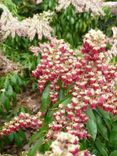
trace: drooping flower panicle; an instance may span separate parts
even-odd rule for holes
[[[38,87],[41,93],[46,85],[50,81],[50,98],[53,104],[57,101],[59,94],[60,84],[57,82],[61,82],[64,89],[66,89],[70,86],[72,86],[70,92],[72,96],[71,102],[65,107],[61,105],[57,112],[54,113],[54,120],[49,126],[49,130],[47,138],[52,139],[54,135],[63,131],[76,136],[82,139],[88,137],[89,135],[86,130],[84,125],[87,123],[88,118],[85,113],[89,105],[93,109],[100,107],[107,111],[117,115],[117,93],[114,88],[116,82],[117,74],[117,66],[113,66],[106,61],[106,52],[107,54],[106,48],[107,40],[105,35],[101,31],[97,30],[90,30],[88,34],[86,34],[83,41],[83,45],[80,51],[84,54],[84,58],[80,58],[76,57],[75,52],[71,50],[67,44],[62,40],[52,39],[50,43],[42,44],[38,47],[32,49],[37,53],[40,52],[42,57],[41,61],[37,68],[32,75],[38,79]]]
[[[113,27],[112,30],[113,34],[112,38],[109,38],[109,42],[111,46],[112,45],[111,49],[107,51],[109,52],[108,53],[107,56],[109,60],[113,58],[113,56],[117,57],[117,27]]]
[[[83,111],[78,108],[80,107],[76,106],[75,107],[71,104],[68,104],[66,107],[62,104],[60,104],[58,110],[54,113],[53,117],[54,115],[54,120],[53,122],[49,124],[49,130],[47,135],[47,139],[51,139],[56,138],[56,134],[58,134],[62,131],[66,132],[75,136],[81,139],[83,139],[89,137],[89,135],[86,130],[84,124],[86,124],[88,119],[88,118],[84,112],[83,114]]]
[[[18,18],[13,16],[9,10],[5,7],[4,9],[4,5],[0,5],[1,8],[3,8],[3,12],[0,18],[0,33],[2,34],[2,38],[5,39],[9,36],[13,37],[14,39],[15,35],[26,37],[28,37],[32,41],[37,34],[39,40],[41,40],[43,36],[47,38],[51,38],[51,32],[53,32],[52,28],[50,27],[49,22],[50,21],[53,14],[53,13],[49,11],[38,14],[35,14],[31,19],[30,17],[22,20],[23,21],[18,20]]]
[[[68,133],[62,132],[58,134],[57,135],[57,139],[56,137],[55,141],[52,142],[51,147],[51,151],[44,152],[46,153],[44,154],[38,154],[38,156],[96,156],[91,154],[89,154],[91,153],[87,150],[82,151],[80,150],[79,139],[73,135],[72,135]]]
[[[58,4],[56,8],[57,11],[59,11],[63,9],[66,9],[71,3],[75,8],[76,12],[80,13],[84,12],[88,12],[91,11],[92,13],[92,15],[104,15],[104,12],[102,8],[103,8],[102,5],[103,0],[58,0]]]
[[[108,65],[108,62],[106,62],[106,46],[107,42],[106,37],[101,31],[97,30],[90,30],[88,34],[86,34],[83,41],[83,45],[81,51],[85,57],[83,59],[75,57],[75,52],[70,49],[67,44],[61,40],[53,39],[52,38],[51,43],[41,44],[40,47],[36,47],[36,52],[40,52],[42,56],[41,62],[40,63],[35,71],[33,71],[33,75],[38,79],[38,87],[41,93],[48,82],[51,82],[50,89],[50,96],[52,103],[56,102],[58,98],[60,85],[59,86],[58,81],[61,81],[63,85],[63,88],[67,89],[71,84],[74,87],[70,90],[73,97],[72,100],[72,104],[74,107],[77,106],[81,109],[86,110],[89,104],[93,109],[100,105],[104,110],[107,110],[115,114],[117,113],[117,94],[114,88],[115,81],[117,76],[117,66]]]
[[[74,70],[76,65],[76,61],[77,63],[78,61],[76,57],[74,57],[74,53],[69,47],[63,40],[58,40],[54,38],[53,38],[49,44],[48,43],[40,44],[40,47],[33,48],[33,52],[35,48],[37,53],[38,50],[41,53],[42,57],[40,64],[37,67],[35,71],[33,71],[33,76],[37,78],[38,80],[38,87],[41,93],[42,93],[43,90],[45,86],[49,81],[51,82],[50,89],[50,97],[52,102],[54,103],[57,101],[58,97],[58,92],[60,88],[59,84],[58,86],[58,81],[61,80],[64,85],[64,87],[66,87],[73,83],[74,83],[75,79],[77,79],[78,78],[73,76],[76,75],[76,74]],[[71,72],[72,70],[72,74]],[[68,78],[69,76],[69,80]]]
[[[5,123],[4,127],[3,127],[1,131],[0,129],[0,137],[10,135],[12,133],[16,132],[21,129],[26,130],[26,129],[30,129],[35,130],[40,128],[42,124],[42,120],[39,119],[42,117],[42,113],[40,112],[35,116],[31,115],[27,113],[21,113],[16,117],[9,122],[7,123]]]

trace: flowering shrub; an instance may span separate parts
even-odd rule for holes
[[[116,95],[117,93],[113,90],[114,84],[114,80],[116,77],[116,66],[114,67],[111,65],[107,65],[105,56],[106,50],[106,36],[100,31],[91,30],[85,37],[83,42],[82,53],[84,54],[84,58],[83,59],[79,59],[76,57],[74,52],[68,49],[68,47],[64,42],[55,40],[50,43],[51,44],[46,44],[40,45],[40,48],[33,48],[33,51],[37,52],[37,51],[41,52],[42,56],[42,58],[40,63],[35,71],[33,71],[33,75],[38,79],[38,87],[41,93],[43,91],[44,87],[47,82],[51,82],[50,89],[50,97],[52,102],[54,103],[57,101],[58,97],[58,93],[60,86],[58,86],[59,81],[59,79],[62,83],[63,88],[67,89],[69,85],[70,85],[74,84],[73,89],[71,91],[73,96],[72,101],[72,103],[73,107],[78,105],[79,109],[83,107],[84,111],[87,107],[89,103],[93,109],[94,108],[98,106],[100,106],[104,108],[102,109],[112,112],[116,114],[117,112],[117,108],[116,104],[114,106],[113,103],[116,103]]]
[[[95,15],[104,15],[104,13],[102,7],[102,2],[104,1],[100,0],[96,1],[98,0],[86,0],[88,1],[84,0],[77,0],[79,1],[75,0],[58,0],[59,5],[58,5],[56,9],[58,10],[56,11],[60,11],[61,9],[65,9],[71,4],[75,7],[76,11],[81,13],[82,12],[88,11],[87,12],[91,10],[92,14]]]
[[[49,20],[50,20],[53,13],[49,11],[48,12],[44,12],[39,14],[35,14],[32,18],[27,18],[21,21],[16,17],[12,16],[12,14],[4,5],[0,5],[0,8],[3,8],[3,12],[0,19],[0,31],[3,37],[3,39],[6,39],[10,34],[13,37],[15,37],[15,35],[26,37],[28,37],[32,41],[37,34],[39,40],[41,40],[43,36],[47,38],[50,38],[51,36],[52,29],[49,25]]]
[[[15,3],[24,5],[24,8],[30,8],[24,16],[25,10],[22,9],[22,13],[17,12],[17,6],[10,0],[8,2],[9,11],[5,6],[0,4],[0,6],[3,10],[0,19],[0,34],[4,40],[2,47],[5,51],[5,53],[10,59],[20,62],[22,66],[28,66],[20,72],[24,77],[26,83],[26,87],[21,90],[23,96],[32,96],[32,92],[37,95],[36,93],[36,87],[38,87],[40,94],[39,99],[34,102],[38,104],[37,109],[33,110],[31,114],[27,113],[20,113],[25,111],[22,107],[17,109],[15,104],[17,101],[15,92],[20,90],[20,86],[24,86],[16,73],[14,76],[4,78],[4,84],[0,83],[0,135],[0,152],[4,153],[5,150],[13,144],[16,144],[18,147],[25,146],[21,149],[28,151],[29,156],[37,155],[44,156],[92,156],[96,155],[103,156],[112,155],[117,153],[116,149],[117,145],[117,135],[116,131],[117,127],[116,119],[117,111],[117,93],[116,89],[117,73],[117,65],[113,66],[108,58],[110,56],[116,55],[116,27],[113,27],[113,36],[111,41],[102,31],[91,29],[97,27],[101,28],[105,33],[109,34],[110,29],[98,25],[104,23],[103,20],[107,22],[111,15],[107,10],[109,17],[104,16],[100,18],[98,15],[106,15],[102,8],[104,5],[103,1],[99,0],[98,2],[93,0],[81,1],[70,0],[66,1],[58,0],[59,1],[51,0],[47,1],[37,0],[33,0],[29,3],[25,1]],[[32,44],[36,45],[30,47],[35,56],[29,53],[29,47]],[[53,12],[48,11],[44,12],[49,9],[56,11],[52,21]],[[50,40],[46,43],[43,43],[43,36],[44,37]],[[30,70],[35,69],[32,74],[36,79],[31,78]],[[79,44],[79,48],[76,50],[71,49],[71,46],[76,48]],[[38,41],[37,38],[42,41],[38,46],[36,46]],[[112,48],[109,50],[108,42],[112,44]],[[72,45],[67,44],[64,40],[60,39],[63,38]],[[51,36],[51,34],[57,34],[56,38]],[[5,120],[1,120],[1,116],[6,118]],[[32,132],[36,133],[31,138]],[[16,10],[11,13],[14,7]],[[91,30],[83,36],[89,29]],[[32,87],[34,91],[29,91]],[[30,112],[27,107],[26,112]],[[17,116],[9,121],[13,116]],[[37,79],[38,84],[34,81]],[[41,108],[39,105],[41,100]],[[24,136],[24,132],[28,135]],[[23,145],[24,139],[20,139],[25,138],[25,141]],[[17,112],[18,116],[15,115]]]
[[[38,86],[41,93],[48,81],[50,84],[50,98],[52,103],[56,103],[59,93],[59,88],[62,86],[66,91],[71,84],[72,86],[70,92],[72,96],[71,102],[65,106],[60,104],[57,111],[53,114],[54,118],[53,122],[49,124],[49,130],[47,135],[47,139],[52,139],[56,138],[56,134],[58,134],[63,131],[73,135],[81,139],[86,138],[90,136],[87,132],[85,128],[85,124],[87,123],[88,119],[87,115],[85,113],[89,104],[92,109],[95,109],[96,107],[100,107],[107,111],[117,115],[117,93],[114,89],[115,81],[117,76],[116,74],[117,70],[116,66],[109,65],[106,61],[106,52],[107,54],[106,46],[107,42],[106,37],[101,31],[97,30],[90,30],[88,34],[85,35],[83,42],[83,46],[81,47],[81,51],[85,58],[77,58],[74,52],[70,50],[67,44],[60,40],[53,39],[50,44],[41,44],[40,47],[33,47],[32,50],[36,55],[38,51],[41,53],[42,58],[40,63],[35,71],[33,71],[33,75],[38,79]],[[62,57],[60,56],[62,52]]]

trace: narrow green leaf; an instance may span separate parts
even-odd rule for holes
[[[42,112],[46,112],[47,109],[50,103],[50,85],[48,84],[45,88],[42,95],[41,99],[42,103],[41,106],[41,110]]]
[[[91,108],[88,106],[88,108],[86,112],[87,114],[90,118],[91,119],[95,121],[96,121],[95,115],[94,114]]]
[[[111,153],[109,156],[117,156],[117,150],[116,150],[112,152]]]
[[[101,114],[103,117],[104,118],[109,119],[107,120],[112,120],[110,118],[110,114],[109,113],[104,111],[104,110],[98,108],[98,110]]]
[[[8,97],[3,93],[0,95],[0,102],[4,107],[8,112],[10,108],[10,102]]]
[[[17,146],[20,147],[22,146],[22,139],[18,133],[14,133],[14,135],[15,141]]]
[[[26,140],[26,136],[24,131],[20,130],[19,129],[18,133],[21,138]]]
[[[15,84],[16,86],[17,82],[17,78],[15,74],[11,77],[11,81],[13,85]]]
[[[62,89],[60,89],[59,96],[59,100],[63,100],[64,98],[64,93]]]
[[[7,94],[10,98],[13,94],[13,89],[11,85],[8,86]]]
[[[71,101],[71,96],[64,98],[64,100],[62,100],[58,101],[55,105],[54,104],[52,108],[57,108],[59,104],[64,104],[62,105],[67,106],[67,103],[68,105]]]
[[[45,136],[45,135],[47,131],[47,128],[44,124],[39,130],[32,135],[29,141],[29,144],[31,144],[38,140],[39,139],[43,136]]]
[[[15,76],[17,80],[17,82],[20,86],[23,85],[23,81],[20,77],[19,75],[15,75]]]
[[[88,131],[91,135],[94,141],[96,139],[97,131],[97,126],[95,121],[90,118],[88,121],[87,126]]]
[[[108,141],[109,140],[108,137],[108,131],[106,127],[103,122],[102,118],[98,115],[96,115],[96,120],[98,128],[98,129],[100,133],[104,138],[104,139]]]
[[[117,147],[117,124],[114,124],[112,130],[110,134],[110,145],[116,147]]]
[[[103,110],[99,108],[96,110],[99,112],[101,119],[102,117],[104,121],[109,130],[111,131],[112,121],[112,120],[109,113],[104,111],[105,110]]]
[[[8,137],[11,142],[13,141],[14,137],[14,133],[11,133]]]
[[[38,140],[40,141],[37,141],[35,145],[33,145],[28,154],[28,156],[35,156],[36,155],[36,151],[37,153],[39,149],[40,148],[44,141],[44,138],[43,137]]]
[[[97,140],[96,140],[95,144],[97,148],[100,153],[100,156],[108,156],[108,154],[105,147],[100,141],[99,139]]]

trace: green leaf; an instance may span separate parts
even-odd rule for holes
[[[10,109],[10,102],[7,96],[6,99],[4,103],[4,106],[8,112]]]
[[[104,123],[102,119],[99,115],[96,115],[96,120],[98,128],[98,129],[100,133],[104,138],[104,139],[108,141],[109,140],[108,137],[108,131],[105,125],[104,124]]]
[[[8,77],[6,77],[4,85],[5,90],[7,90],[7,89],[10,84]]]
[[[40,150],[39,148],[40,153],[45,153],[45,151],[50,151],[50,149],[51,141],[49,141],[45,143],[40,147]]]
[[[41,146],[43,143],[44,142],[44,138],[43,137],[38,140],[40,141],[37,141],[35,145],[33,145],[28,154],[28,156],[35,156],[37,151],[38,151]]]
[[[93,139],[94,141],[96,138],[97,132],[97,128],[96,119],[94,114],[91,108],[88,106],[88,108],[86,112],[89,117],[88,123],[87,124],[87,128]]]
[[[0,102],[0,116],[3,112],[3,108]]]
[[[45,88],[42,95],[41,99],[42,103],[41,106],[41,110],[42,112],[46,112],[47,109],[50,103],[50,85],[48,84]]]
[[[17,82],[20,86],[23,85],[23,82],[19,75],[15,75],[15,76],[17,80]]]
[[[41,58],[40,54],[38,54],[37,60],[37,64],[40,64]]]
[[[8,112],[10,108],[10,102],[8,97],[3,93],[0,95],[0,102],[4,107]]]
[[[18,133],[14,133],[14,136],[16,143],[17,146],[20,147],[22,146],[22,142],[23,140]]]
[[[10,98],[13,94],[13,89],[11,85],[9,85],[7,90],[7,94]]]
[[[77,22],[75,26],[75,29],[78,30],[79,26],[79,22]]]
[[[104,143],[103,145],[99,139],[97,140],[96,140],[95,144],[97,148],[100,153],[100,156],[108,156],[108,154],[104,145]]]
[[[26,136],[24,131],[20,130],[19,129],[18,133],[21,138],[26,140]]]
[[[32,84],[32,91],[35,91],[37,88],[37,83],[36,82]]]
[[[75,20],[72,16],[70,19],[70,23],[73,24],[75,23]]]
[[[86,112],[86,113],[92,120],[96,121],[95,115],[94,114],[91,108],[88,106],[88,108]]]
[[[61,88],[59,94],[59,100],[63,100],[64,98],[64,92]]]
[[[48,1],[49,3],[49,7],[50,9],[53,5],[53,1],[52,0]]]
[[[108,112],[106,112],[103,110],[98,108],[98,111],[102,114],[100,115],[104,116],[102,117],[107,119],[110,120],[110,116]]]
[[[114,124],[112,130],[110,134],[110,145],[116,147],[117,147],[117,124]]]
[[[104,110],[98,108],[97,111],[100,113],[101,119],[102,117],[104,121],[110,131],[111,131],[112,119],[111,121],[110,114],[109,113],[104,111]]]
[[[46,114],[45,119],[45,123],[50,124],[48,123],[52,122],[53,118],[53,112],[56,110],[51,111],[50,109]]]
[[[58,101],[55,105],[54,104],[52,108],[57,108],[59,104],[61,104],[65,106],[67,106],[67,103],[68,105],[71,101],[71,96],[64,98],[64,100],[62,100]]]
[[[11,133],[8,137],[11,142],[13,141],[14,137],[14,133]]]
[[[112,152],[111,153],[109,156],[117,156],[117,150],[116,150]]]
[[[97,131],[97,127],[96,122],[92,119],[91,118],[88,120],[87,127],[88,131],[91,135],[94,141],[96,139]]]
[[[17,78],[15,74],[11,77],[11,81],[13,85],[16,85],[17,83]]]
[[[29,144],[31,144],[35,142],[35,141],[39,139],[43,136],[45,136],[45,135],[47,131],[47,128],[44,124],[39,130],[32,135],[29,141]]]

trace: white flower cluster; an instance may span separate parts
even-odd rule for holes
[[[74,151],[78,151],[79,147],[78,142],[78,138],[75,136],[68,133],[62,132],[57,135],[57,139],[53,142],[51,146],[52,150],[52,152],[57,154],[61,156],[66,154],[69,153],[69,156],[72,156],[72,153],[70,152]],[[73,143],[77,142],[76,143],[76,144]]]
[[[51,147],[51,151],[47,151],[44,155],[38,153],[36,156],[94,156],[96,155],[92,155],[88,152],[90,151],[84,150],[85,151],[80,151],[80,146],[78,142],[79,141],[78,137],[75,136],[71,134],[64,132],[60,132],[62,133],[57,134],[57,138],[56,140],[52,142]]]
[[[36,0],[36,4],[40,4],[42,1],[43,0]]]
[[[43,0],[31,0],[32,3],[37,5],[43,2]]]
[[[100,47],[106,47],[106,46],[107,42],[106,44],[107,41],[105,33],[104,35],[102,31],[98,30],[97,31],[93,29],[92,29],[85,35],[84,40],[84,42],[86,42],[96,50],[100,49]]]
[[[88,12],[86,11],[91,11],[93,15],[104,15],[104,12],[102,8],[102,4],[103,0],[58,0],[58,6],[56,7],[57,11],[59,11],[63,9],[65,9],[71,4],[75,7],[76,11],[81,13],[85,11]]]
[[[3,5],[0,5],[0,8],[4,9],[0,19],[0,32],[2,35],[4,40],[5,39],[10,35],[13,37],[15,37],[15,35],[27,37],[32,41],[37,34],[39,40],[41,40],[43,36],[47,38],[50,38],[51,36],[52,29],[49,24],[49,19],[50,21],[53,14],[53,13],[49,11],[38,14],[36,14],[31,18],[27,18],[21,21],[19,21],[17,17],[13,17],[9,10]]]
[[[110,60],[113,56],[117,56],[117,27],[113,27],[112,30],[113,32],[113,36],[111,40],[109,40],[111,45],[113,46],[111,48],[108,52],[108,56],[109,54]]]
[[[45,46],[46,47],[48,48],[48,52],[49,50],[52,54],[52,47],[47,43],[39,43],[39,46],[32,46],[28,49],[32,52],[33,52],[35,56],[38,56],[39,51],[41,53],[43,53],[44,50],[44,54],[46,50]],[[58,47],[58,49],[62,47],[62,46],[70,51],[73,51],[70,49],[70,45],[67,43],[65,43],[63,39],[57,40],[56,37],[51,37],[50,40],[53,45],[56,45],[56,50]],[[75,52],[77,52],[76,50]]]

